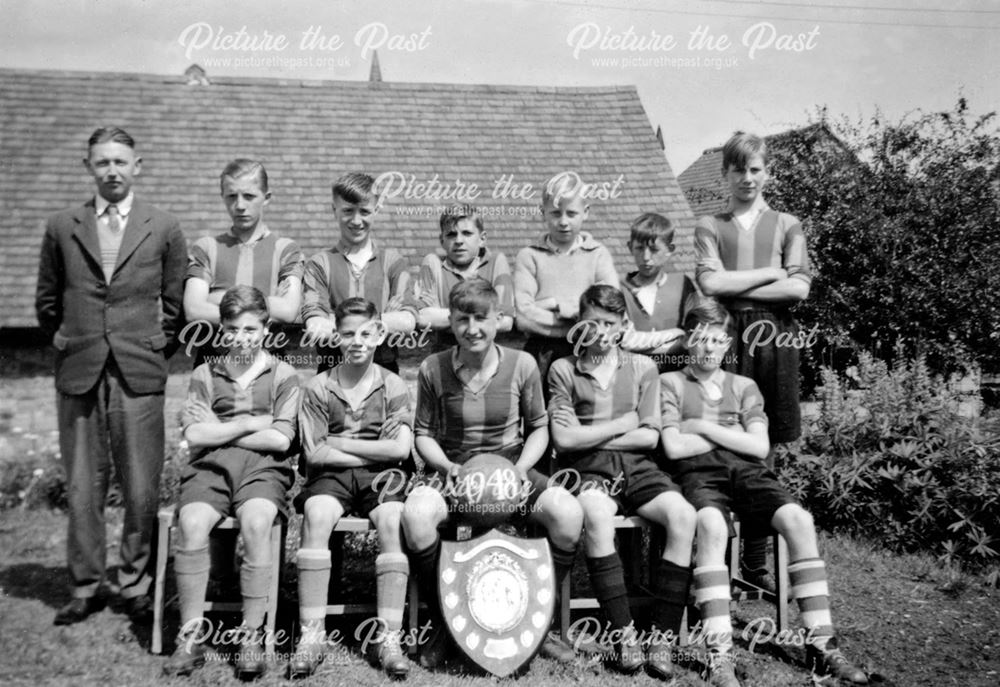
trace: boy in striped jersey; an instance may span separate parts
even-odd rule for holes
[[[738,131],[723,146],[722,172],[730,191],[730,208],[718,215],[701,217],[696,224],[695,239],[697,259],[696,277],[704,295],[718,298],[732,314],[735,331],[734,361],[725,363],[726,370],[754,379],[763,396],[770,444],[792,442],[800,436],[799,375],[799,348],[778,343],[796,339],[799,330],[790,308],[808,297],[812,277],[804,233],[796,217],[771,210],[762,194],[768,178],[766,142],[758,136]],[[745,540],[741,576],[759,586],[774,591],[773,577],[766,567],[766,539]],[[773,452],[761,459],[774,468]]]
[[[627,323],[625,298],[619,289],[604,284],[588,287],[579,300],[580,321],[576,343],[578,354],[556,360],[549,371],[551,434],[559,456],[560,468],[573,470],[579,478],[577,498],[584,512],[586,558],[592,584],[615,641],[617,668],[627,672],[637,671],[645,662],[651,673],[668,680],[673,674],[671,647],[680,632],[690,578],[691,551],[695,526],[695,512],[670,477],[657,467],[653,454],[659,438],[659,399],[656,366],[649,358],[621,350],[618,345]],[[643,646],[633,626],[621,559],[615,547],[614,518],[619,511],[626,515],[638,514],[666,528],[667,539],[663,557],[650,575],[656,600],[652,610],[653,630],[648,646],[648,658],[643,657]]]
[[[224,293],[233,286],[244,284],[254,286],[266,295],[271,319],[271,337],[276,337],[276,327],[280,327],[287,344],[295,329],[289,326],[298,319],[302,297],[303,256],[297,244],[291,239],[279,237],[269,229],[264,220],[264,211],[272,196],[269,190],[267,172],[260,162],[240,158],[227,164],[220,177],[221,196],[233,223],[226,233],[201,238],[191,247],[184,291],[184,311],[189,323],[204,322],[216,327],[220,322],[220,302]],[[204,362],[205,357],[222,353],[209,343],[198,347],[195,366]],[[206,335],[200,330],[186,337],[189,341]]]
[[[333,339],[337,324],[333,313],[338,303],[352,297],[364,298],[375,304],[382,322],[389,334],[411,333],[417,321],[412,306],[404,306],[409,280],[406,258],[394,249],[381,246],[372,235],[379,207],[373,187],[376,180],[364,173],[349,173],[337,179],[332,188],[332,209],[340,231],[339,241],[335,246],[310,257],[305,266],[302,318],[308,335],[316,339],[320,373],[336,365],[342,358],[338,349],[325,344]],[[374,362],[394,373],[399,373],[397,349],[384,343],[376,350]]]
[[[692,297],[697,295],[697,289],[686,274],[666,271],[669,259],[674,253],[674,229],[670,219],[657,213],[648,212],[639,216],[631,225],[628,246],[636,265],[636,271],[629,273],[623,281],[623,292],[626,301],[628,318],[634,330],[623,339],[622,346],[627,350],[648,355],[656,362],[658,371],[662,372],[679,369],[682,365],[676,363],[683,351],[682,315]]]
[[[451,331],[447,304],[452,288],[465,280],[478,278],[490,283],[499,295],[500,320],[497,328],[498,333],[510,332],[513,326],[513,288],[510,268],[504,253],[490,251],[486,245],[486,235],[482,218],[473,206],[461,205],[447,208],[440,217],[440,242],[444,252],[443,257],[436,253],[427,254],[422,262],[415,290],[420,307],[417,319],[417,329],[432,329],[436,334],[432,352],[438,352],[454,346],[457,342]]]
[[[299,395],[298,378],[294,369],[261,348],[267,331],[268,309],[264,294],[251,286],[239,286],[228,290],[220,301],[223,340],[229,349],[223,357],[207,361],[193,371],[181,418],[184,436],[193,454],[181,477],[178,519],[180,540],[174,563],[180,602],[181,628],[176,650],[163,669],[168,674],[188,674],[205,662],[204,631],[203,607],[210,568],[208,544],[210,531],[226,514],[235,513],[246,547],[239,580],[243,601],[242,645],[235,667],[240,677],[257,677],[265,671],[262,625],[267,605],[271,568],[271,528],[276,517],[286,516],[286,493],[295,477],[286,453],[295,437]]]
[[[409,567],[401,545],[400,524],[404,495],[379,488],[379,476],[385,469],[398,469],[409,454],[412,440],[409,395],[403,379],[372,362],[375,350],[385,336],[373,303],[361,298],[350,298],[338,303],[335,312],[342,363],[313,377],[304,387],[299,418],[307,480],[294,505],[303,513],[301,547],[297,554],[300,617],[303,635],[289,666],[290,678],[312,675],[325,652],[324,628],[332,559],[327,543],[338,520],[347,513],[369,518],[376,529],[380,551],[375,561],[376,587],[379,631],[373,655],[390,678],[405,678],[410,665],[401,648],[400,639]]]
[[[571,568],[582,525],[582,514],[576,500],[563,487],[549,487],[547,478],[534,468],[548,446],[547,418],[537,364],[528,354],[494,344],[499,321],[498,295],[491,285],[482,280],[467,280],[456,285],[449,296],[451,326],[458,346],[427,357],[420,366],[415,424],[415,448],[430,470],[450,482],[460,466],[477,454],[496,454],[509,458],[524,481],[530,482],[524,512],[525,518],[546,528],[552,552],[556,590]],[[441,545],[437,527],[450,518],[449,506],[441,492],[440,481],[415,487],[407,498],[403,516],[403,527],[423,599],[428,600],[434,627],[433,639],[425,646],[420,661],[428,668],[441,662],[447,649],[446,634],[434,601],[437,597],[437,560]],[[541,647],[542,654],[561,661],[572,661],[573,650],[550,632]]]
[[[812,518],[779,483],[775,475],[762,461],[769,449],[764,401],[754,380],[721,370],[721,363],[731,343],[729,314],[717,301],[707,301],[692,309],[685,320],[690,364],[682,370],[661,376],[662,443],[674,477],[697,510],[698,540],[694,585],[709,651],[709,678],[716,687],[739,687],[730,653],[732,646],[729,574],[724,558],[729,534],[730,509],[737,512],[746,531],[763,535],[774,529],[787,539],[790,555],[789,573],[792,595],[798,600],[802,622],[806,627],[807,661],[814,675],[831,675],[849,684],[869,684],[864,672],[849,662],[838,649],[830,612],[825,565],[819,554]]]

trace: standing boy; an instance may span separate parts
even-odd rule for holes
[[[575,470],[579,477],[578,499],[584,512],[585,550],[592,587],[617,641],[617,668],[630,673],[642,667],[645,658],[632,622],[621,559],[615,547],[614,518],[619,511],[626,515],[638,514],[666,528],[667,540],[662,559],[650,574],[655,600],[652,614],[654,631],[647,664],[651,672],[667,680],[673,675],[671,645],[679,633],[687,597],[696,514],[672,480],[657,467],[653,453],[659,438],[659,403],[656,367],[649,358],[621,350],[618,344],[626,323],[624,295],[613,286],[595,285],[585,290],[579,302],[581,332],[576,344],[579,354],[556,360],[549,371],[551,432],[561,468]]]
[[[415,448],[428,467],[443,478],[453,478],[459,467],[478,454],[497,454],[509,459],[524,481],[531,483],[524,514],[528,520],[546,528],[551,548],[556,590],[571,569],[582,524],[582,513],[574,498],[562,487],[549,487],[547,478],[534,467],[548,446],[547,418],[537,366],[528,354],[494,344],[500,317],[497,292],[484,280],[468,280],[457,285],[449,295],[450,319],[457,346],[426,358],[419,368]],[[440,539],[436,528],[450,517],[449,507],[440,490],[429,484],[414,487],[404,506],[403,528],[421,589],[421,598],[428,600],[436,631],[420,659],[428,668],[442,661],[445,649],[443,628],[436,605]],[[573,660],[573,650],[550,632],[542,646],[543,654],[564,662]]]
[[[304,390],[300,416],[303,456],[307,466],[307,480],[295,503],[303,513],[301,547],[297,553],[301,639],[289,668],[291,678],[311,676],[323,656],[327,593],[331,571],[330,536],[339,518],[348,513],[370,518],[377,532],[380,552],[375,561],[379,638],[375,657],[388,676],[402,679],[409,673],[409,663],[401,648],[400,639],[409,568],[401,543],[400,524],[404,495],[379,488],[379,475],[385,469],[398,469],[409,455],[412,441],[409,395],[403,379],[372,362],[376,350],[384,335],[374,304],[358,297],[339,302],[335,311],[342,363],[310,379]]]
[[[297,244],[291,239],[280,237],[269,229],[264,219],[265,209],[272,197],[265,168],[260,162],[239,158],[227,164],[220,177],[221,196],[232,222],[231,228],[225,233],[197,240],[191,248],[184,290],[184,306],[186,318],[190,323],[206,323],[208,332],[214,332],[220,322],[219,304],[224,293],[231,287],[242,284],[254,286],[266,295],[272,323],[269,329],[273,338],[280,331],[286,339],[295,333],[289,326],[299,318],[302,296],[303,256]],[[199,347],[195,365],[204,362],[205,354],[221,353],[209,344]],[[200,327],[186,336],[189,342],[194,336],[205,337],[206,333]]]
[[[510,332],[513,326],[513,287],[510,269],[506,258],[502,252],[491,252],[486,245],[486,234],[481,216],[473,206],[447,207],[440,217],[440,241],[444,254],[443,258],[436,253],[427,254],[422,262],[415,291],[420,308],[417,318],[417,329],[432,329],[436,335],[432,352],[437,352],[452,347],[457,343],[451,331],[447,304],[452,288],[459,283],[471,279],[481,279],[491,284],[498,294],[500,317],[498,333]]]
[[[183,274],[187,259],[186,241],[175,218],[135,197],[131,187],[142,166],[132,137],[119,127],[98,128],[90,137],[84,165],[97,183],[95,197],[82,206],[59,213],[48,219],[40,255],[35,311],[41,328],[56,348],[55,377],[61,455],[67,477],[69,520],[67,544],[72,600],[55,614],[55,625],[76,623],[102,608],[106,558],[104,508],[112,462],[121,482],[125,511],[118,580],[126,611],[135,623],[147,624],[153,619],[149,595],[151,546],[164,454],[164,390],[167,377],[167,358],[174,349],[182,317]]]
[[[518,329],[528,335],[524,351],[537,361],[543,380],[553,360],[572,354],[573,346],[566,337],[577,320],[579,299],[584,290],[595,283],[618,287],[619,281],[610,252],[582,228],[589,214],[587,198],[588,187],[575,172],[563,172],[550,178],[543,189],[541,212],[546,232],[533,244],[520,250],[515,258],[514,293]]]
[[[631,225],[628,245],[637,269],[627,275],[623,283],[628,319],[634,328],[621,343],[624,349],[653,357],[660,372],[681,368],[679,358],[684,349],[682,324],[683,312],[698,291],[686,274],[667,271],[666,267],[674,251],[674,229],[670,220],[662,215],[650,212],[639,216]]]
[[[811,275],[805,237],[800,223],[795,217],[770,209],[762,195],[768,178],[765,140],[752,134],[737,132],[723,147],[722,172],[731,193],[729,209],[719,215],[701,217],[696,224],[695,238],[698,261],[696,275],[703,294],[717,298],[732,313],[735,339],[734,362],[726,365],[728,370],[753,379],[762,393],[767,416],[770,445],[794,441],[800,436],[799,375],[799,352],[796,347],[778,344],[784,340],[792,340],[799,328],[790,309],[809,295]],[[745,542],[742,564],[744,579],[774,591],[773,576],[765,569],[766,540],[750,539]],[[769,467],[774,467],[774,454],[769,452],[764,460]]]
[[[332,339],[336,328],[333,312],[337,304],[351,297],[360,297],[375,303],[388,334],[413,332],[416,321],[412,308],[404,309],[403,303],[409,279],[406,258],[393,248],[383,248],[373,237],[374,224],[379,210],[372,177],[362,173],[349,173],[338,179],[332,187],[332,208],[339,227],[340,235],[337,245],[313,256],[306,262],[302,316],[307,333],[318,340],[317,351],[320,355],[319,372],[329,369],[339,362],[340,354],[337,348],[322,343]],[[376,351],[374,362],[398,374],[397,349],[384,344]]]
[[[864,672],[849,662],[838,648],[830,612],[825,564],[819,556],[813,519],[779,483],[773,472],[762,462],[769,450],[767,423],[762,397],[754,381],[722,370],[721,365],[731,343],[729,315],[721,305],[710,300],[693,309],[686,318],[690,364],[682,370],[661,376],[662,442],[674,476],[697,511],[697,557],[693,580],[709,651],[709,679],[714,687],[739,687],[731,657],[732,627],[729,613],[730,584],[725,555],[729,534],[730,510],[737,512],[745,531],[760,535],[775,530],[787,539],[791,563],[788,568],[792,595],[797,599],[806,630],[807,661],[815,676],[830,675],[850,684],[869,684]]]
[[[299,392],[296,370],[261,348],[267,332],[268,312],[266,298],[258,289],[243,285],[227,290],[220,303],[223,342],[228,352],[221,358],[204,363],[193,371],[182,415],[183,434],[192,450],[192,460],[181,475],[178,521],[180,540],[174,563],[180,603],[181,627],[176,650],[164,667],[165,674],[188,674],[205,663],[203,611],[210,566],[208,543],[211,530],[228,514],[236,514],[246,549],[238,580],[243,600],[243,617],[240,634],[242,645],[236,661],[236,672],[240,678],[254,678],[265,672],[263,626],[271,580],[271,529],[276,517],[286,517],[286,493],[295,478],[287,453],[295,437]]]

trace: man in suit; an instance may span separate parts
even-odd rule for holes
[[[152,541],[164,453],[164,390],[167,377],[167,356],[174,350],[182,315],[183,280],[187,262],[186,241],[176,218],[134,197],[131,184],[142,168],[132,138],[124,130],[111,126],[93,132],[84,164],[96,181],[97,193],[86,205],[61,212],[48,219],[41,251],[35,310],[41,327],[51,337],[56,351],[55,376],[61,454],[67,477],[69,512],[68,559],[73,599],[55,616],[55,625],[76,623],[102,608],[106,556],[104,507],[112,465],[120,480],[125,510],[118,581],[126,613],[139,625],[152,620],[149,594]]]

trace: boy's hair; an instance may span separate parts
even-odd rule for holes
[[[351,297],[338,303],[334,311],[336,321],[339,322],[344,318],[350,316],[363,316],[367,319],[376,319],[378,315],[377,309],[374,303],[364,298],[358,297]]]
[[[710,326],[718,326],[729,330],[732,321],[730,313],[720,302],[713,298],[701,298],[686,314],[684,318],[684,330],[689,333],[700,328],[704,329]]]
[[[472,220],[480,233],[484,232],[484,224],[476,208],[471,205],[455,205],[445,208],[440,217],[439,224],[442,237],[449,230],[456,226],[461,220],[466,219]]]
[[[115,126],[108,126],[96,129],[91,135],[88,141],[88,151],[95,145],[108,142],[113,142],[125,145],[130,148],[135,149],[135,144],[134,140],[126,131],[119,127]]]
[[[738,131],[723,145],[722,171],[724,175],[730,168],[745,169],[753,156],[760,155],[766,165],[768,159],[766,142],[759,135]]]
[[[269,311],[266,298],[260,290],[252,286],[246,285],[238,285],[227,290],[223,296],[219,306],[221,322],[232,321],[246,313],[251,313],[259,317],[262,322],[266,324],[269,319]]]
[[[595,307],[625,318],[627,310],[625,298],[620,290],[612,286],[604,284],[595,284],[586,289],[581,296],[579,302],[579,311],[581,315],[587,307]]]
[[[639,216],[630,226],[630,243],[640,246],[652,246],[658,238],[667,246],[671,246],[674,238],[674,228],[670,219],[657,213],[648,212]]]
[[[370,201],[374,196],[372,189],[375,182],[374,178],[367,174],[358,172],[352,172],[342,176],[333,184],[332,193],[334,199],[338,197],[349,203],[358,204]]]
[[[563,200],[570,200],[582,195],[586,187],[580,176],[574,171],[563,171],[552,177],[545,183],[542,193],[542,206],[549,205],[557,206]]]
[[[259,162],[254,160],[243,158],[239,158],[233,160],[226,165],[220,176],[220,188],[226,176],[234,179],[251,175],[255,176],[259,187],[264,193],[268,193],[268,178],[267,173],[263,165]]]
[[[467,314],[482,315],[499,309],[499,295],[491,284],[482,278],[475,278],[460,282],[453,287],[449,295],[449,307],[452,312],[458,312]]]

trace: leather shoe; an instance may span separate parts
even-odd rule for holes
[[[807,645],[806,654],[807,665],[813,674],[814,678],[819,678],[831,676],[840,681],[855,685],[869,685],[867,674],[848,660],[837,646],[835,638],[830,638],[825,648],[821,650],[813,645]]]
[[[711,687],[742,687],[736,675],[734,661],[729,653],[719,654],[714,652],[710,652],[708,662],[708,671],[706,680]]]
[[[177,641],[177,646],[174,652],[163,666],[163,674],[169,676],[187,676],[205,664],[206,659],[205,655],[206,651],[204,643],[195,641],[187,636],[178,636]]]
[[[54,625],[58,626],[74,624],[82,621],[91,615],[98,612],[104,608],[105,604],[105,600],[98,596],[81,598],[74,598],[57,612],[54,619]]]
[[[575,651],[569,644],[564,641],[558,633],[549,631],[540,648],[540,654],[545,657],[556,661],[560,663],[574,663],[576,656]]]
[[[235,671],[238,678],[245,681],[254,680],[264,674],[266,667],[263,631],[258,628],[251,628],[242,626],[238,629],[244,633],[240,648],[236,655]]]
[[[289,663],[288,672],[291,679],[308,677],[312,675],[325,657],[325,637],[323,633],[323,628],[317,630],[311,628],[303,630],[303,634]]]
[[[148,594],[143,594],[135,597],[126,598],[124,601],[124,609],[126,614],[134,625],[151,625],[153,618],[153,605],[152,600]]]
[[[449,634],[443,620],[438,619],[431,627],[426,644],[421,649],[419,659],[421,666],[427,669],[433,669],[445,663],[449,656],[451,648],[451,642]]]
[[[377,646],[377,659],[378,663],[386,675],[392,679],[405,679],[410,672],[410,664],[401,647],[399,633],[390,631]]]
[[[648,672],[654,676],[664,680],[670,680],[674,674],[674,668],[672,658],[672,647],[670,643],[660,640],[655,640],[650,643],[647,653],[647,661],[646,665]]]
[[[617,651],[616,666],[619,671],[629,674],[634,673],[640,669],[645,663],[645,658],[642,645],[634,628],[630,625],[622,630],[622,641],[615,647]]]

